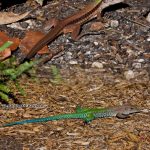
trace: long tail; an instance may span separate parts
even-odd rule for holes
[[[19,125],[31,123],[45,122],[50,121],[56,120],[67,119],[73,119],[80,118],[78,119],[83,119],[87,116],[85,114],[77,113],[74,113],[70,114],[65,114],[53,116],[48,117],[44,118],[39,118],[28,120],[19,121],[6,124],[5,124],[1,127],[6,127],[15,125]]]
[[[51,30],[48,34],[47,34],[40,40],[36,43],[27,55],[22,61],[23,62],[26,60],[28,60],[34,56],[39,50],[50,42],[54,40],[59,34],[63,28],[65,26],[61,24],[61,21],[57,26],[52,29]]]

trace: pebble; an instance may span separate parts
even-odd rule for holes
[[[69,64],[74,65],[78,64],[79,63],[75,60],[71,60],[70,62],[69,60]]]
[[[63,127],[57,127],[57,131],[60,131],[64,129]]]
[[[111,20],[110,25],[112,28],[115,28],[119,26],[119,22],[116,20]]]
[[[150,42],[150,37],[149,38],[148,36],[147,41]]]
[[[132,66],[137,69],[140,69],[142,67],[141,63],[133,63]]]
[[[146,60],[142,59],[139,59],[138,62],[140,63],[142,63]]]
[[[98,42],[94,42],[94,45],[97,46],[100,44]]]
[[[95,60],[96,59],[97,59],[101,57],[101,55],[100,54],[96,54],[93,56]]]
[[[91,55],[91,51],[88,51],[84,54],[87,55]]]
[[[134,56],[135,54],[133,50],[129,49],[127,49],[127,52],[129,56]]]
[[[125,71],[124,74],[124,75],[127,80],[133,79],[135,76],[134,72],[131,70],[127,70],[129,71]]]
[[[96,68],[103,69],[103,64],[99,62],[93,62],[92,65],[93,69],[95,67]]]
[[[150,22],[150,13],[149,13],[146,18],[147,21]]]
[[[74,55],[70,52],[67,52],[66,54],[67,56],[71,56]]]
[[[66,55],[66,60],[71,60],[72,58],[72,53],[71,52],[67,52]]]

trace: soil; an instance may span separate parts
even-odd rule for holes
[[[24,90],[25,95],[21,95],[12,82],[10,84],[13,93],[18,103],[12,102],[8,105],[0,104],[0,120],[1,124],[28,119],[45,117],[65,113],[73,113],[78,105],[91,108],[100,107],[106,107],[122,105],[133,105],[145,111],[141,113],[133,114],[128,119],[109,118],[95,119],[89,124],[85,124],[81,119],[72,119],[30,124],[11,126],[13,127],[0,128],[0,149],[15,150],[33,150],[37,149],[48,150],[79,150],[117,150],[150,150],[150,80],[150,22],[145,20],[150,11],[150,2],[147,0],[125,0],[126,4],[121,4],[104,10],[102,20],[104,27],[101,31],[93,32],[89,31],[90,26],[95,20],[91,21],[83,26],[82,33],[90,33],[76,42],[71,40],[70,34],[60,36],[48,46],[51,51],[59,51],[63,46],[63,51],[61,52],[50,61],[39,68],[36,68],[36,74],[33,68],[31,76],[25,75],[18,79],[19,83]],[[48,1],[43,7],[39,7],[31,16],[30,21],[34,23],[31,25],[24,21],[19,23],[25,30],[14,29],[6,25],[0,26],[0,30],[7,32],[11,36],[16,36],[22,39],[28,27],[42,31],[42,20],[54,17],[61,18],[68,17],[90,1],[85,2],[76,0],[72,1],[62,1]],[[21,12],[27,9],[32,9],[36,6],[28,2],[15,5],[14,4],[7,6],[7,11],[12,10],[15,12]],[[60,69],[60,73],[63,81],[58,84],[52,82],[51,64],[55,65]],[[19,57],[20,55],[19,49],[13,54]],[[33,59],[39,59],[38,55]],[[33,16],[37,19],[31,19]]]

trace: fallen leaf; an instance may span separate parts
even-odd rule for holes
[[[11,51],[17,50],[16,49],[18,46],[20,42],[20,39],[18,38],[14,38],[8,37],[6,33],[4,32],[0,32],[0,46],[2,46],[5,42],[10,41],[12,41],[14,43],[9,47]]]
[[[16,14],[12,12],[0,12],[0,25],[4,24],[8,24],[19,21],[20,20],[28,16],[30,12],[28,12],[21,14]]]
[[[7,48],[1,52],[0,53],[0,61],[5,59],[9,57],[10,55],[11,57],[11,52],[10,48]]]
[[[38,41],[43,38],[45,34],[39,31],[34,32],[36,31],[28,31],[27,33],[26,31],[26,36],[24,38],[21,42],[19,46],[22,52],[22,53],[26,54],[29,53],[29,52],[34,45],[37,44]],[[44,46],[39,52],[38,50],[38,54],[45,54],[49,53],[48,47],[46,46]]]
[[[6,47],[7,48],[1,51],[0,52],[0,60],[3,60],[9,57],[10,55],[11,57],[11,51],[17,50],[16,49],[18,46],[20,42],[21,41],[17,38],[11,38],[6,35],[6,33],[2,32],[0,32],[0,45],[1,49],[3,46],[5,48],[4,44],[8,43],[12,43],[11,44],[10,46]]]

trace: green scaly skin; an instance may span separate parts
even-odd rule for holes
[[[76,111],[75,113],[63,114],[58,115],[54,116],[52,116],[44,118],[39,118],[28,120],[26,120],[5,124],[1,127],[6,127],[15,125],[19,125],[31,123],[35,123],[51,121],[55,120],[70,119],[82,119],[87,123],[88,123],[93,120],[97,118],[103,118],[117,116],[115,117],[121,118],[123,119],[128,117],[129,115],[133,113],[137,113],[141,111],[135,107],[131,106],[119,106],[119,107],[101,108],[85,108],[77,107]]]

